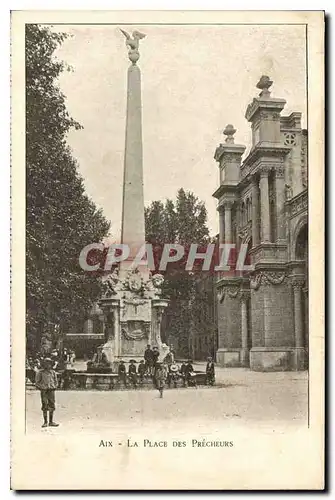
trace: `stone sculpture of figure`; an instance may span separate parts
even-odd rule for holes
[[[162,292],[162,288],[164,281],[164,276],[160,274],[156,274],[152,276],[150,272],[150,276],[148,281],[146,284],[146,290],[150,292],[154,292],[155,297],[159,297],[160,296]]]
[[[285,194],[286,200],[290,200],[293,196],[293,192],[292,188],[289,184],[285,184]]]
[[[134,65],[135,64],[139,58],[139,40],[144,38],[146,35],[141,33],[137,31],[133,31],[133,38],[125,31],[121,29],[120,30],[124,35],[126,38],[126,45],[129,50],[128,51],[128,56]]]
[[[160,274],[156,274],[154,275],[150,272],[148,281],[145,282],[145,291],[148,292],[151,297],[159,298],[162,292],[162,288],[164,281],[164,276]]]
[[[109,297],[117,293],[118,286],[120,281],[119,278],[118,270],[116,267],[115,269],[110,276],[103,282],[103,293],[105,297]]]
[[[152,282],[155,288],[161,288],[164,282],[164,276],[160,274],[155,274],[152,278]]]

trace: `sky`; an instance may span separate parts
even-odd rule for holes
[[[294,111],[302,112],[302,125],[306,128],[306,50],[304,25],[161,25],[131,26],[121,25],[129,32],[136,29],[147,35],[140,43],[140,59],[138,63],[142,74],[142,101],[144,192],[145,206],[154,200],[174,199],[180,187],[193,192],[205,203],[208,213],[208,225],[211,235],[218,233],[218,214],[216,210],[216,200],[211,196],[219,184],[219,168],[213,157],[216,147],[225,140],[222,131],[229,122],[236,127],[235,143],[247,145],[247,153],[251,143],[250,125],[244,117],[247,106],[259,92],[256,85],[261,75],[266,74],[273,80],[272,95],[288,101],[282,113],[286,115]],[[126,80],[129,63],[124,37],[116,25],[64,25],[51,27],[55,31],[66,31],[71,35],[57,52],[57,57],[67,62],[74,70],[60,75],[59,85],[66,97],[68,112],[85,128],[69,132],[68,141],[78,162],[87,193],[111,223],[111,238],[116,240],[120,238],[126,105]]]

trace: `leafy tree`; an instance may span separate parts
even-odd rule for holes
[[[79,255],[82,248],[90,243],[100,241],[109,232],[109,224],[103,215],[85,193],[83,181],[78,172],[78,166],[66,141],[68,131],[73,128],[78,130],[82,127],[69,116],[66,108],[65,97],[58,87],[57,79],[61,72],[69,68],[62,62],[55,58],[54,53],[68,35],[61,33],[55,33],[46,27],[28,24],[26,28],[26,232],[26,281],[27,337],[28,348],[39,348],[41,340],[46,349],[50,348],[55,335],[68,327],[71,322],[83,317],[100,292],[100,283],[97,277],[84,272],[79,265]]]
[[[194,328],[194,321],[199,303],[197,296],[198,281],[204,276],[200,273],[189,272],[184,269],[187,257],[187,247],[194,242],[200,247],[210,242],[207,225],[207,213],[205,205],[192,193],[180,188],[175,201],[167,199],[164,204],[160,201],[155,201],[145,210],[146,226],[146,239],[155,246],[157,252],[161,254],[164,243],[178,243],[186,247],[186,255],[181,261],[168,265],[165,275],[164,294],[170,301],[162,328],[162,335],[167,340],[173,341],[177,346],[178,354],[185,357],[193,354],[192,339],[192,328]]]
[[[149,208],[145,208],[146,225],[146,239],[153,244],[162,242],[166,237],[165,215],[165,211],[164,204],[160,201],[153,201]]]

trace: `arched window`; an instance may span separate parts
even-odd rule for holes
[[[300,230],[297,236],[295,246],[295,258],[298,260],[304,260],[307,266],[308,258],[308,227],[306,223]]]

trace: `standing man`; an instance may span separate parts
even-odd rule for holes
[[[138,373],[141,385],[142,384],[143,384],[145,372],[146,372],[146,367],[144,361],[145,360],[140,360],[140,363],[138,367]]]
[[[36,373],[36,379],[35,383],[38,390],[40,390],[43,416],[44,420],[42,427],[47,427],[48,425],[52,427],[57,427],[60,425],[53,421],[53,416],[55,409],[55,391],[58,385],[57,375],[53,368],[54,362],[51,358],[45,358],[43,365],[43,368]],[[49,423],[48,420],[48,411],[49,413]]]
[[[137,372],[135,364],[136,362],[134,359],[130,360],[130,364],[128,370],[128,374],[130,382],[131,382],[136,390],[137,387]]]
[[[158,362],[159,354],[158,346],[157,348],[156,345],[153,349],[152,354],[153,362],[154,372],[156,367],[156,366]]]
[[[126,388],[127,387],[126,372],[126,368],[123,360],[120,360],[118,368],[118,373],[119,381],[121,384],[121,380]]]
[[[157,362],[156,364],[155,377],[156,386],[160,394],[160,398],[163,398],[163,392],[165,384],[166,375],[166,371],[164,368],[162,363]]]
[[[213,386],[215,382],[215,367],[212,357],[208,357],[207,361],[206,370],[206,384],[209,385]]]
[[[153,371],[153,352],[151,348],[151,345],[148,344],[145,350],[144,355],[145,364],[146,368],[146,372],[151,376]]]

